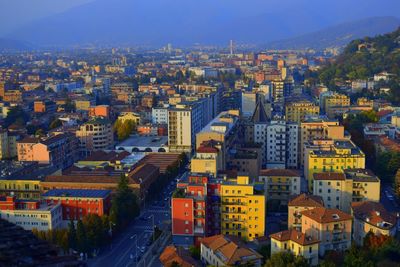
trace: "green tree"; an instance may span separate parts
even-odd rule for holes
[[[55,119],[50,123],[49,128],[50,129],[54,129],[59,127],[63,125],[62,124],[61,120],[60,120],[56,118],[57,119]]]
[[[126,225],[130,221],[136,217],[140,214],[140,208],[139,208],[137,196],[133,193],[131,188],[129,188],[129,184],[128,179],[125,175],[121,175],[116,192],[112,200],[111,215],[111,219],[118,227]]]
[[[190,252],[192,257],[195,259],[200,260],[200,247],[196,246],[191,246],[189,249]]]
[[[130,136],[136,129],[136,123],[132,120],[125,120],[123,123],[121,120],[117,120],[114,125],[114,129],[116,132],[118,140],[124,140]]]
[[[307,261],[304,257],[300,256],[296,256],[290,252],[280,252],[272,255],[270,259],[266,261],[265,267],[308,267],[309,265]]]
[[[106,229],[103,224],[101,217],[96,214],[89,214],[83,218],[83,223],[85,227],[88,241],[88,246],[92,249],[96,249],[98,248],[105,243],[106,239]]]
[[[86,253],[90,251],[89,250],[87,234],[85,227],[82,221],[83,220],[78,220],[77,225],[76,232],[77,250],[80,252]]]
[[[29,120],[29,114],[24,111],[21,106],[13,106],[15,107],[11,107],[7,114],[7,116],[4,120],[3,127],[6,128],[10,126],[12,124],[16,124],[20,126],[25,126],[26,124]]]

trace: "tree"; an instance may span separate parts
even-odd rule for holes
[[[62,124],[61,120],[60,120],[58,118],[54,119],[51,123],[50,122],[49,129],[54,129],[59,127],[63,125]]]
[[[78,220],[77,225],[76,233],[77,249],[80,252],[85,253],[89,252],[88,242],[86,230],[82,220]]]
[[[7,114],[7,116],[4,120],[3,126],[6,128],[10,126],[12,124],[16,124],[20,126],[25,126],[26,124],[29,120],[29,115],[23,110],[21,106],[13,106],[15,107],[11,107]]]
[[[123,140],[129,137],[136,129],[136,123],[132,120],[125,120],[123,123],[122,120],[118,119],[115,123],[114,125],[114,129],[116,132],[118,140]]]
[[[132,190],[129,186],[128,178],[122,174],[119,181],[116,193],[112,200],[111,215],[111,219],[118,227],[122,226],[126,224],[140,214],[140,210],[137,197],[132,191]]]
[[[274,254],[273,254],[270,259],[266,261],[265,267],[308,267],[309,265],[304,257],[300,256],[296,256],[290,252],[279,252]]]
[[[107,230],[104,227],[101,217],[96,214],[89,214],[83,218],[83,223],[85,227],[88,241],[88,246],[92,249],[96,249],[98,248],[105,243]]]
[[[77,235],[75,227],[75,223],[71,220],[69,224],[68,225],[68,241],[69,247],[75,250],[77,249]]]
[[[195,259],[200,260],[200,247],[196,246],[191,246],[189,249],[190,252],[192,257]]]

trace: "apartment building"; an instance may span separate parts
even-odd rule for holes
[[[19,226],[26,230],[31,230],[35,228],[40,231],[45,231],[54,229],[61,228],[62,224],[62,212],[60,204],[42,204],[38,201],[17,200],[15,196],[6,197],[0,198],[0,219],[3,219]]]
[[[311,195],[304,193],[294,196],[292,196],[288,203],[288,229],[295,229],[301,232],[302,212],[303,211],[320,207],[324,207],[323,199],[319,196]]]
[[[264,183],[264,194],[266,198],[267,202],[273,201],[277,202],[281,206],[286,206],[291,196],[300,194],[301,188],[301,175],[300,171],[296,170],[282,169],[262,169],[258,178],[258,182]]]
[[[332,94],[327,94],[320,98],[322,109],[329,118],[334,118],[335,114],[333,109],[340,107],[349,107],[350,105],[350,99],[347,95],[336,93],[330,93]]]
[[[320,241],[319,248],[319,255],[322,257],[327,251],[331,250],[344,251],[349,249],[351,245],[352,219],[351,215],[340,210],[336,209],[331,209],[321,207],[302,211],[302,233],[315,239]]]
[[[227,235],[232,235],[251,241],[264,235],[265,227],[265,196],[262,194],[258,194],[251,183],[249,177],[244,175],[238,175],[236,179],[230,179],[226,178],[221,185],[221,233]]]
[[[168,124],[168,107],[153,107],[152,110],[152,122],[156,124]]]
[[[34,101],[34,112],[37,113],[54,113],[56,110],[56,104],[52,101]]]
[[[190,175],[177,184],[177,189],[173,194],[171,200],[172,232],[172,239],[174,244],[188,247],[188,246],[200,243],[201,239],[208,235],[211,230],[208,226],[214,226],[214,224],[208,224],[212,221],[213,211],[211,208],[212,205],[207,200],[208,193],[212,194],[216,193],[208,190],[208,183],[211,182],[211,178],[207,175]]]
[[[337,208],[346,212],[350,213],[351,209],[351,202],[368,201],[379,202],[380,198],[380,179],[371,172],[373,171],[362,169],[348,169],[343,171],[343,173],[333,173],[329,172],[323,173],[314,173],[314,179],[313,194],[322,197],[327,208]]]
[[[304,169],[305,149],[306,144],[311,143],[315,140],[332,139],[345,139],[345,135],[344,126],[340,125],[338,120],[331,120],[324,116],[307,116],[304,121],[300,122],[300,143],[300,151],[299,156],[300,166]]]
[[[292,253],[297,256],[301,256],[305,258],[309,264],[309,265],[314,266],[318,265],[318,257],[319,245],[320,241],[314,237],[303,233],[294,229],[291,229],[283,231],[270,235],[271,241],[271,255],[280,252],[284,251],[288,251]]]
[[[314,173],[333,172],[339,173],[346,169],[365,169],[365,155],[351,140],[335,140],[330,143],[322,147],[306,149],[305,163],[304,168],[304,175],[308,181],[309,189],[312,192]]]
[[[78,156],[78,140],[73,134],[69,133],[64,133],[60,134],[56,134],[49,137],[41,138],[34,138],[28,137],[21,140],[17,142],[18,161],[36,161],[40,164],[48,164],[55,167],[60,169],[64,169],[70,166],[77,160]]]
[[[284,121],[269,121],[271,122],[255,123],[254,126],[254,142],[261,144],[262,164],[267,168],[298,168],[298,156],[299,150],[298,146],[299,138],[299,126],[295,123],[287,123]]]
[[[216,235],[214,236],[206,237],[201,241],[200,252],[201,256],[201,260],[204,265],[211,266],[251,266],[258,267],[262,266],[262,255],[261,255],[251,248],[249,247],[236,237],[223,235]]]
[[[111,122],[107,119],[98,117],[96,117],[81,125],[80,128],[76,131],[76,135],[79,140],[79,151],[82,156],[86,156],[91,154],[92,152],[100,150],[112,149],[114,144],[114,138],[112,126]]]
[[[308,100],[302,99],[296,100],[294,99],[285,103],[285,118],[287,122],[293,122],[300,123],[304,121],[307,116],[314,115],[319,115],[320,109],[321,108]]]
[[[121,121],[121,123],[124,123],[129,120],[134,122],[137,126],[138,125],[141,123],[141,119],[140,114],[133,112],[128,111],[124,112],[121,112],[117,119]]]
[[[169,151],[174,152],[184,152],[191,153],[195,147],[196,143],[196,134],[200,131],[203,126],[202,121],[203,123],[203,111],[200,104],[196,102],[188,102],[184,104],[178,104],[174,107],[169,108],[168,121],[168,141]]]
[[[228,153],[229,149],[233,148],[238,139],[239,115],[239,110],[230,110],[219,113],[218,116],[213,119],[203,128],[196,135],[196,150],[206,141],[214,140],[220,143],[220,147],[223,167],[225,165],[228,159]]]
[[[212,140],[203,142],[201,146],[197,148],[195,154],[191,160],[191,173],[207,173],[212,174],[215,178],[219,170],[224,170],[224,165],[222,159],[222,154],[221,150],[222,144],[218,142]]]
[[[362,202],[356,202],[352,203],[351,208],[352,214],[354,218],[353,227],[353,240],[357,245],[362,246],[365,238],[367,234],[371,232],[376,235],[382,235],[395,237],[397,233],[398,226],[399,216],[398,214],[393,214],[386,210],[384,206],[380,203],[368,201],[364,201]]]

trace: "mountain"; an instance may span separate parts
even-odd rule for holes
[[[194,43],[227,45],[231,38],[237,43],[255,43],[262,44],[320,30],[343,21],[350,21],[376,15],[395,15],[400,8],[399,0],[295,0],[246,0],[245,4],[242,0],[112,0],[95,0],[86,4],[72,8],[64,12],[34,21],[4,36],[11,39],[25,40],[40,45],[112,44],[121,44],[162,45],[168,43],[176,45],[190,45]],[[384,6],[381,1],[385,2]]]
[[[335,89],[337,85],[349,80],[354,80],[361,79],[365,80],[381,72],[387,72],[392,74],[391,79],[387,82],[383,82],[382,86],[386,87],[391,89],[390,101],[397,104],[400,104],[400,26],[397,30],[386,34],[373,37],[365,37],[361,39],[354,40],[348,44],[342,53],[331,63],[323,67],[318,73],[319,81],[325,84],[330,88]]]
[[[318,50],[324,49],[328,47],[341,47],[347,45],[350,41],[367,36],[374,36],[395,30],[396,28],[400,26],[400,19],[395,17],[374,17],[340,24],[293,38],[272,42],[266,45],[268,48],[277,49],[303,49],[310,48]]]
[[[35,47],[31,44],[23,41],[8,39],[0,38],[0,51],[24,51],[33,49]]]

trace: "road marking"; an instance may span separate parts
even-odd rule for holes
[[[121,257],[119,259],[114,265],[114,266],[118,266],[125,257],[131,250],[132,246],[135,246],[136,244],[136,242],[131,241],[135,244],[133,244],[130,246],[128,248],[125,253],[123,253]],[[138,244],[139,246],[139,241],[144,235],[144,233],[143,233],[138,236],[137,237]],[[135,252],[137,249],[139,248],[135,248]]]

